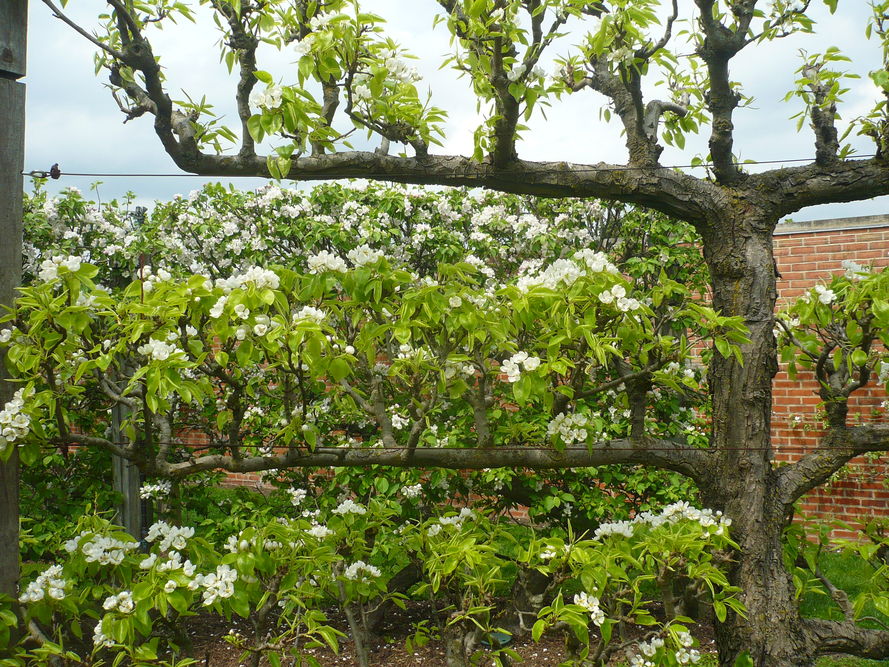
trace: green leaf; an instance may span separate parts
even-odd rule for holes
[[[252,115],[247,122],[247,129],[254,141],[261,142],[265,135],[262,123],[262,115]]]
[[[346,360],[340,357],[332,360],[329,367],[329,371],[334,380],[338,382],[343,379],[349,376],[351,372],[351,368]]]
[[[866,363],[868,359],[868,355],[865,351],[860,349],[857,349],[852,352],[851,359],[853,366],[862,366]]]
[[[714,613],[720,623],[725,622],[727,613],[726,607],[724,603],[718,600],[713,600],[713,607]]]
[[[744,652],[736,658],[734,663],[734,667],[755,667],[755,664],[748,652]]]

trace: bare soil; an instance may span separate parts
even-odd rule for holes
[[[388,616],[378,641],[371,648],[371,664],[377,667],[404,667],[421,665],[425,667],[446,667],[444,644],[437,638],[422,647],[407,651],[404,642],[410,636],[417,621],[429,618],[428,610],[421,605],[409,605],[406,611],[397,610]],[[194,656],[199,659],[199,665],[210,667],[244,667],[246,663],[241,656],[242,652],[221,639],[232,629],[248,636],[253,631],[248,621],[239,619],[228,622],[218,617],[199,616],[190,620],[188,630],[194,641]],[[531,667],[555,667],[567,658],[561,634],[543,636],[539,642],[534,642],[530,636],[518,639],[509,646],[522,657],[522,664]],[[310,649],[305,651],[326,667],[358,667],[352,644],[348,637],[341,640],[339,655],[327,649]],[[705,625],[695,627],[695,636],[699,640],[702,653],[714,652],[711,628]],[[332,610],[327,614],[331,625],[348,635],[348,628],[344,616]],[[626,664],[626,656],[617,656],[613,664]],[[493,663],[485,659],[479,666],[485,667]],[[264,658],[260,664],[265,667],[269,664]],[[286,657],[283,664],[288,665]]]

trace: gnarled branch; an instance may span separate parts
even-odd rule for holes
[[[819,447],[796,462],[782,467],[777,472],[777,482],[782,504],[789,506],[805,493],[822,484],[851,459],[868,452],[889,450],[889,424],[870,424],[850,428],[842,427],[834,427],[830,429]]]

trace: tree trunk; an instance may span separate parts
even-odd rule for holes
[[[473,667],[471,657],[478,645],[477,628],[467,621],[458,621],[447,624],[442,631],[442,636],[445,646],[445,659],[447,667]]]
[[[815,651],[807,637],[795,598],[792,580],[782,561],[782,535],[786,510],[777,499],[770,438],[771,385],[777,366],[773,329],[776,294],[775,266],[772,251],[773,221],[749,215],[745,217],[736,211],[729,225],[723,217],[719,234],[705,234],[705,256],[711,273],[714,307],[721,315],[742,316],[752,342],[743,345],[744,365],[720,356],[715,349],[709,379],[713,402],[713,429],[711,446],[718,451],[717,464],[700,486],[706,506],[723,511],[732,521],[732,535],[741,549],[729,579],[742,589],[741,598],[747,609],[747,619],[731,614],[725,623],[716,625],[716,637],[721,666],[730,666],[746,650],[757,667],[801,667],[814,663]],[[745,201],[732,207],[744,209]]]
[[[506,630],[515,638],[522,637],[530,633],[539,611],[542,607],[550,601],[548,594],[552,588],[553,579],[552,575],[545,575],[534,569],[523,565],[519,565],[514,584],[506,608],[496,621],[497,626]]]

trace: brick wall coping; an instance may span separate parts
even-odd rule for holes
[[[775,236],[801,233],[828,232],[850,230],[865,228],[889,227],[889,214],[853,217],[845,218],[837,218],[795,222],[785,222],[779,223],[774,232]]]

